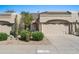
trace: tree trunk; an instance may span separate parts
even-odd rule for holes
[[[26,25],[25,24],[24,29],[26,29]]]

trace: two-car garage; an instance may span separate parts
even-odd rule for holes
[[[42,25],[42,31],[44,34],[45,35],[51,35],[49,36],[54,35],[65,35],[69,33],[69,27],[67,21],[62,22],[64,21],[57,21],[53,22],[55,21],[50,21],[50,22],[45,24],[44,22]],[[51,22],[53,23],[50,23]]]

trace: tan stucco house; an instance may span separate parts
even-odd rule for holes
[[[17,14],[13,13],[9,13],[3,12],[4,13],[0,13],[0,32],[4,32],[8,34],[9,35],[10,35],[10,31],[11,31],[13,26],[15,23],[15,15]]]
[[[79,12],[75,11],[45,11],[47,12],[36,13],[32,13],[33,19],[35,20],[33,20],[31,25],[30,26],[30,30],[33,31],[37,31],[35,30],[40,31],[41,31],[45,34],[49,35],[50,34],[75,34],[77,30],[78,27],[79,29]],[[0,13],[0,32],[7,32],[5,33],[10,34],[10,31],[14,30],[15,18],[17,14],[18,16],[18,28],[19,26],[22,30],[23,27],[23,24],[20,22],[22,22],[21,17],[21,15],[14,13]]]
[[[55,35],[59,34],[61,35],[62,34],[75,34],[77,30],[79,27],[79,12],[75,11],[48,11],[40,13],[40,30],[45,34],[49,35],[50,34],[55,34],[53,35],[57,34]]]

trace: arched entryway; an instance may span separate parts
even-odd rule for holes
[[[47,35],[58,35],[69,34],[69,26],[70,22],[66,20],[56,19],[54,20],[50,20],[42,24],[42,32]]]

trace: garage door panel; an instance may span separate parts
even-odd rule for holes
[[[61,35],[69,33],[68,32],[68,26],[61,24],[42,24],[42,32],[46,35]]]

